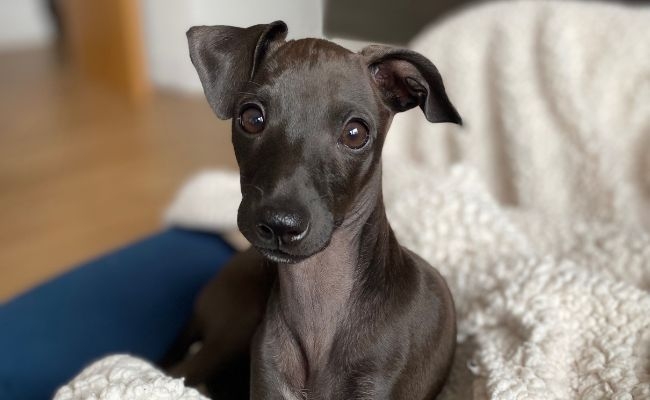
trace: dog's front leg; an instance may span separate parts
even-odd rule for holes
[[[307,369],[295,338],[289,331],[286,326],[278,316],[277,302],[269,301],[265,318],[260,325],[252,341],[251,350],[251,400],[302,400],[309,398],[302,389],[305,384]]]
[[[304,400],[305,396],[299,396],[296,391],[292,390],[284,378],[278,370],[268,364],[265,366],[265,362],[255,355],[260,355],[257,351],[253,350],[253,356],[251,362],[251,375],[250,400]]]

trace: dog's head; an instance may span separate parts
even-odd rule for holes
[[[325,40],[313,39],[285,41],[287,26],[279,21],[270,24],[241,28],[227,26],[195,27],[188,32],[191,59],[197,70],[209,103],[220,119],[232,119],[232,139],[241,174],[242,201],[238,212],[238,225],[245,237],[268,258],[278,262],[295,262],[315,254],[327,245],[334,230],[352,209],[359,195],[378,168],[383,142],[394,113],[419,106],[429,121],[461,123],[461,119],[446,95],[442,80],[435,66],[423,56],[412,51],[384,46],[369,46],[357,54]]]

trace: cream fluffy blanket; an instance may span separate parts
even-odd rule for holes
[[[462,13],[425,32],[413,44],[413,48],[431,58],[439,67],[451,97],[467,123],[463,130],[449,125],[429,125],[416,109],[397,118],[386,142],[384,165],[386,203],[390,220],[399,239],[438,268],[447,279],[457,303],[460,346],[443,399],[650,399],[650,10],[603,4],[525,2],[488,4]],[[168,212],[168,220],[173,224],[206,229],[233,229],[239,195],[236,175],[209,171],[188,182]],[[149,398],[118,391],[129,383],[106,379],[105,359],[87,370],[59,392],[57,399],[102,398]],[[113,385],[115,396],[101,395]],[[180,395],[162,398],[194,399]],[[161,384],[170,383],[157,374]]]

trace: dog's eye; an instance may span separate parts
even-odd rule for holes
[[[260,108],[254,105],[250,105],[243,109],[239,117],[239,123],[243,130],[251,134],[256,134],[261,133],[265,126],[265,121],[264,116]]]
[[[367,126],[362,122],[358,120],[352,120],[346,124],[343,130],[339,139],[339,142],[349,148],[354,149],[360,149],[367,143],[369,138],[369,134]]]

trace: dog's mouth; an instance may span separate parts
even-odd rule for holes
[[[279,249],[271,249],[255,246],[256,249],[265,257],[271,261],[278,263],[291,264],[299,262],[305,260],[309,256],[301,256],[288,253]]]

